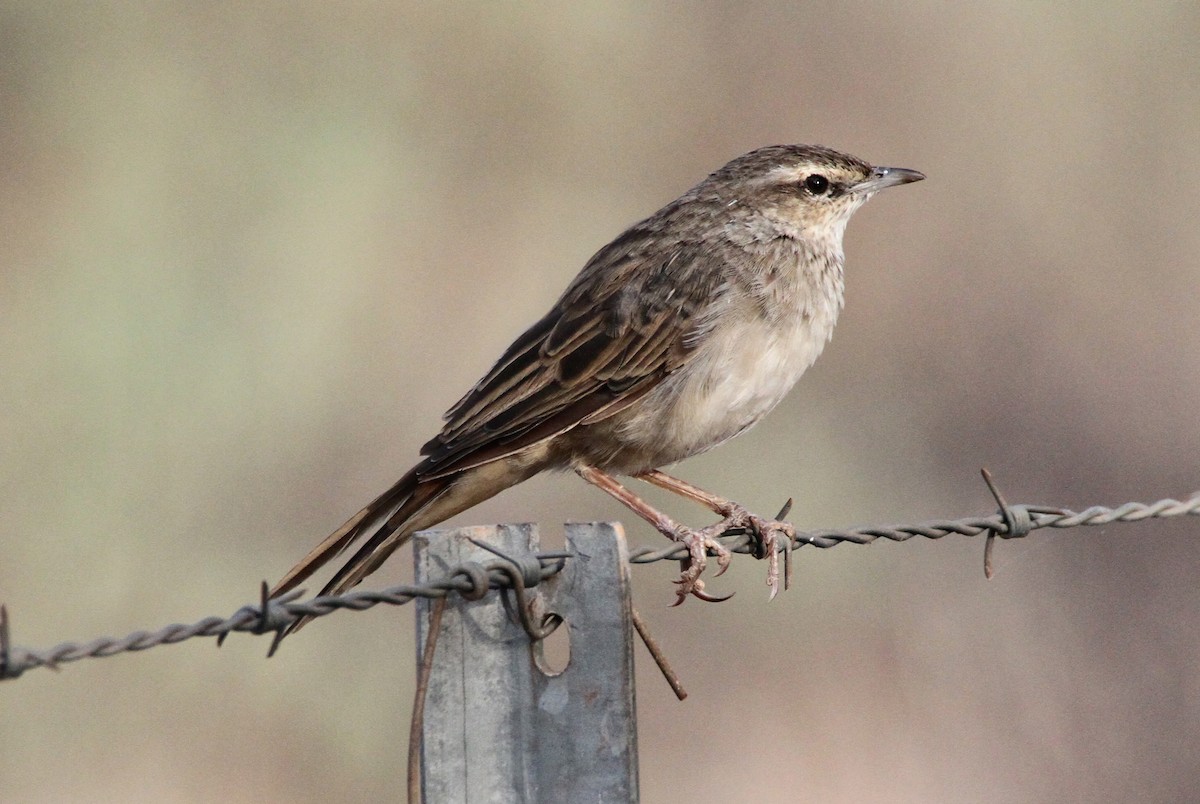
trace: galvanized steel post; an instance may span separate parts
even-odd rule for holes
[[[444,613],[425,704],[421,758],[422,785],[425,802],[475,804],[479,802],[635,802],[638,797],[635,700],[627,549],[623,531],[617,523],[568,524],[567,548],[572,554],[563,571],[526,593],[538,610],[560,614],[569,630],[570,660],[558,675],[541,670],[540,650],[511,616],[498,592],[474,602],[452,595]],[[415,538],[416,581],[419,585],[466,561],[489,562],[497,558],[469,542],[470,537],[488,543],[513,556],[539,550],[535,525],[502,525],[420,533]],[[418,615],[418,658],[424,653],[432,603],[421,600]],[[514,593],[507,591],[509,605],[515,605]]]

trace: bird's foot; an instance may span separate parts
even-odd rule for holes
[[[720,524],[725,530],[742,529],[751,535],[753,555],[757,558],[769,560],[766,583],[770,590],[769,599],[773,600],[780,590],[779,558],[782,553],[784,562],[783,585],[784,590],[789,589],[792,575],[791,552],[796,533],[794,525],[782,520],[791,507],[790,499],[775,519],[767,519],[751,513],[743,505],[730,501],[723,501],[720,513],[725,517]]]
[[[768,560],[768,567],[766,583],[770,590],[769,599],[773,600],[778,593],[780,585],[779,560],[782,553],[784,566],[783,587],[786,591],[790,587],[792,572],[791,552],[796,533],[795,528],[791,523],[777,520],[766,520],[752,515],[752,532],[757,535],[756,545],[760,548],[754,553],[760,559],[764,557]]]
[[[682,572],[677,582],[677,599],[673,606],[681,604],[690,594],[707,602],[719,602],[727,600],[729,596],[724,597],[711,595],[706,592],[704,582],[700,577],[707,567],[708,555],[710,549],[717,560],[718,568],[717,577],[728,569],[732,558],[731,552],[714,538],[725,530],[722,522],[717,525],[697,530],[679,526],[671,537],[688,547],[689,556],[681,562]]]
[[[755,557],[769,559],[767,582],[772,600],[779,591],[779,555],[782,551],[784,559],[784,589],[790,586],[792,566],[790,556],[796,532],[794,526],[784,520],[793,505],[790,498],[775,517],[769,520],[750,513],[744,506],[695,486],[658,470],[650,470],[636,475],[645,481],[703,505],[722,517],[722,521],[707,529],[714,536],[733,530],[741,530],[750,533]]]

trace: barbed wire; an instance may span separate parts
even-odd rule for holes
[[[227,618],[211,616],[191,624],[171,624],[154,631],[136,631],[122,638],[101,637],[87,642],[65,642],[47,649],[35,650],[12,645],[6,607],[0,606],[0,680],[15,679],[31,668],[43,667],[56,669],[63,664],[87,658],[99,658],[176,643],[197,637],[216,637],[219,646],[231,632],[275,635],[267,656],[273,655],[283,636],[301,618],[318,618],[339,610],[364,611],[380,604],[403,605],[419,598],[440,599],[456,593],[468,599],[478,599],[490,591],[513,589],[518,595],[518,612],[527,612],[522,593],[561,571],[571,555],[561,550],[500,559],[483,564],[471,562],[454,567],[442,577],[422,585],[402,584],[379,590],[352,591],[338,596],[321,596],[301,601],[302,589],[271,600],[264,581],[259,602],[242,607]],[[882,539],[902,542],[917,537],[939,539],[949,535],[986,536],[985,571],[990,574],[990,551],[993,539],[1019,538],[1041,528],[1062,529],[1200,515],[1200,491],[1185,500],[1164,499],[1148,504],[1130,502],[1115,508],[1094,505],[1080,512],[1049,506],[1007,505],[985,472],[985,479],[1001,507],[998,513],[954,520],[935,520],[917,524],[798,531],[791,546],[827,548],[844,543],[863,545]],[[660,549],[645,547],[630,550],[631,564],[688,559],[688,547],[675,544]],[[733,528],[718,540],[733,553],[750,553],[756,550],[754,534]],[[526,630],[536,634],[538,627],[526,622]]]

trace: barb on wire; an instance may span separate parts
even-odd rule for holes
[[[561,552],[537,553],[540,574],[536,574],[521,561],[506,557],[481,567],[477,564],[458,566],[442,578],[424,586],[400,585],[377,591],[354,591],[338,596],[325,596],[299,601],[300,591],[270,601],[264,591],[258,604],[244,606],[228,618],[209,617],[190,625],[172,624],[154,632],[138,631],[120,639],[101,638],[85,643],[65,643],[40,651],[12,646],[7,611],[0,606],[0,680],[17,678],[26,670],[37,667],[56,667],[62,663],[146,649],[202,636],[222,638],[232,631],[256,634],[275,633],[271,653],[278,646],[279,636],[291,623],[302,617],[320,617],[340,609],[363,611],[379,604],[402,605],[419,597],[437,599],[453,593],[468,597],[481,596],[491,590],[533,586],[561,571],[569,554]],[[797,531],[790,546],[828,548],[845,542],[863,545],[882,539],[902,542],[917,537],[937,540],[951,534],[972,537],[984,534],[988,540],[1017,538],[1044,527],[1060,529],[1200,515],[1200,490],[1184,501],[1166,498],[1150,504],[1131,502],[1115,508],[1093,506],[1079,512],[1057,507],[1007,504],[988,474],[984,478],[993,492],[1000,510],[994,514],[954,520],[938,520],[912,525],[877,526]],[[674,544],[661,549],[647,547],[630,550],[630,563],[638,564],[687,558],[688,547]],[[732,552],[753,553],[753,535],[733,528],[718,540]],[[550,626],[545,621],[538,626],[528,625],[533,632]]]

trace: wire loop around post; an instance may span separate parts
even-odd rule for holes
[[[463,577],[470,583],[471,587],[465,590],[459,590],[459,594],[468,601],[477,601],[486,596],[491,586],[486,568],[478,562],[466,562],[455,568],[452,577]]]
[[[532,603],[525,595],[526,589],[535,587],[542,582],[544,567],[541,559],[536,555],[526,553],[519,556],[511,556],[493,546],[472,538],[468,540],[478,547],[497,556],[503,561],[493,563],[489,568],[500,571],[508,577],[510,587],[516,598],[516,613],[522,627],[532,641],[536,642],[544,639],[554,632],[563,621],[559,614],[549,613],[541,617],[538,625],[533,624]]]

